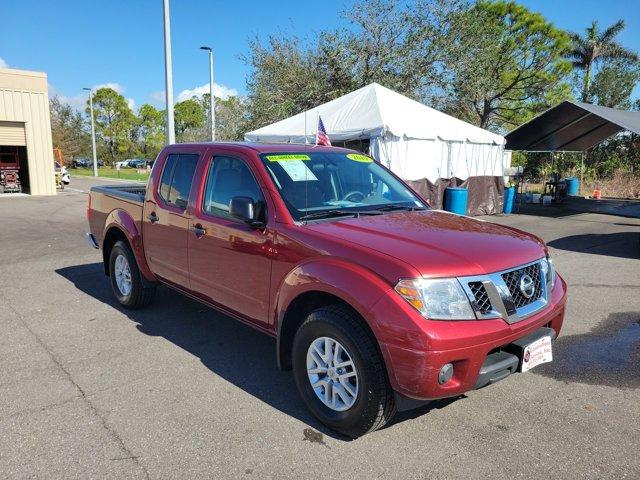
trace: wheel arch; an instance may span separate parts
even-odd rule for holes
[[[103,260],[105,268],[105,274],[109,276],[109,257],[114,244],[119,240],[126,241],[133,253],[139,269],[145,282],[154,282],[156,279],[149,267],[146,261],[141,233],[136,223],[133,219],[130,214],[123,210],[119,209],[111,212],[108,216],[105,222],[105,234],[102,242]]]
[[[295,333],[310,312],[322,306],[341,305],[349,309],[362,324],[376,344],[386,366],[387,361],[385,352],[381,351],[377,325],[368,313],[370,309],[390,287],[377,275],[356,265],[337,259],[324,260],[300,265],[290,272],[283,281],[277,296],[276,315],[277,351],[277,362],[280,369],[287,370],[291,368],[291,350]],[[359,288],[353,288],[355,284]]]

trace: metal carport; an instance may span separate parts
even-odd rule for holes
[[[506,135],[506,149],[534,152],[547,152],[564,151],[583,152],[624,129],[640,135],[640,112],[634,112],[621,110],[574,101],[564,101],[517,128]]]

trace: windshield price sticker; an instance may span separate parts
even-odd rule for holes
[[[364,163],[372,163],[373,159],[365,155],[357,154],[347,154],[346,157],[351,160]]]
[[[309,181],[317,181],[318,179],[302,160],[287,160],[279,164],[283,169],[294,182]]]
[[[299,161],[307,161],[311,159],[308,155],[300,154],[281,154],[279,155],[267,155],[266,158],[271,162]]]

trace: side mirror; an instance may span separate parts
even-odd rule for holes
[[[243,221],[256,228],[264,226],[264,222],[258,219],[256,214],[255,203],[252,198],[244,196],[235,196],[230,200],[229,209],[230,215]]]

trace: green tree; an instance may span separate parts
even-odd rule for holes
[[[271,36],[267,41],[266,47],[256,39],[249,43],[250,53],[244,58],[253,72],[248,76],[247,85],[249,104],[249,113],[245,128],[250,130],[298,113],[322,103],[326,87],[322,83],[317,50],[304,46],[301,40],[295,37]]]
[[[87,130],[87,124],[81,113],[76,110],[69,105],[60,101],[59,97],[55,96],[50,100],[50,108],[51,124],[53,147],[61,149],[63,154],[66,158],[75,158],[83,156],[88,156],[91,150],[91,144],[90,135]]]
[[[106,160],[111,163],[133,152],[135,148],[135,138],[136,118],[123,96],[111,88],[99,88],[93,95],[93,103],[95,119],[96,133],[105,148]],[[87,101],[86,113],[90,116],[89,102]]]
[[[451,46],[444,54],[443,69],[440,86],[443,92],[445,110],[483,128],[503,130],[522,123],[549,106],[570,95],[570,87],[566,80],[571,67],[564,57],[570,45],[567,34],[556,28],[540,14],[514,2],[498,0],[494,1],[481,1],[453,15],[446,40]]]
[[[588,103],[591,99],[591,87],[593,72],[597,64],[605,60],[626,60],[635,62],[639,60],[636,53],[624,47],[615,40],[617,36],[626,26],[622,19],[602,31],[599,28],[597,22],[593,21],[590,27],[586,28],[584,37],[577,33],[572,33],[571,38],[573,45],[569,55],[574,67],[582,73],[581,100]]]
[[[203,128],[206,124],[205,112],[201,103],[197,99],[193,98],[175,104],[174,111],[175,125],[176,141],[181,142],[204,140],[203,135]]]
[[[247,110],[246,103],[239,96],[231,96],[226,99],[215,98],[216,141],[238,141],[243,139],[243,128]],[[206,118],[205,123],[205,131],[202,137],[208,139],[210,135],[209,130],[210,94],[204,94],[200,100]]]
[[[139,150],[143,157],[147,159],[151,159],[155,158],[164,145],[165,141],[164,125],[166,112],[158,110],[150,104],[143,104],[139,109],[137,121],[138,131]]]
[[[640,80],[640,69],[637,63],[619,60],[617,60],[601,67],[594,77],[590,91],[591,99],[596,104],[613,108],[630,109],[632,104],[631,99],[632,91]]]
[[[246,60],[251,69],[247,85],[249,99],[246,129],[250,130],[298,113],[373,82],[377,82],[417,100],[445,110],[483,127],[502,130],[519,123],[552,104],[571,95],[566,78],[571,66],[564,57],[569,47],[569,37],[542,17],[513,2],[501,1],[481,1],[473,4],[465,0],[418,0],[408,5],[397,0],[357,1],[344,15],[351,27],[322,32],[308,40],[282,35],[269,38],[267,43],[252,42]]]

